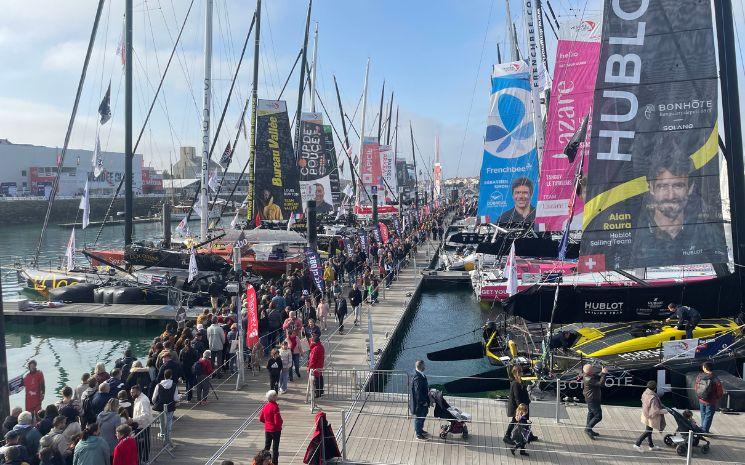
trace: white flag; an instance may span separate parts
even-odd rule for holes
[[[103,167],[103,159],[101,154],[100,141],[98,134],[96,136],[96,142],[94,152],[93,151],[92,163],[94,171],[93,170],[94,177],[100,176],[104,170]]]
[[[287,224],[287,231],[291,231],[292,227],[296,222],[294,213],[291,213]]]
[[[177,226],[176,228],[176,232],[180,233],[182,236],[188,230],[187,225],[186,216],[184,216]]]
[[[202,217],[201,202],[202,195],[201,193],[197,201],[193,206],[193,212],[199,216],[200,218]]]
[[[354,192],[353,189],[352,185],[351,183],[347,185],[344,190],[343,193],[346,197],[350,198],[352,197]]]
[[[75,228],[73,227],[70,238],[69,238],[65,254],[66,262],[66,270],[69,271],[73,270],[75,266],[74,264],[75,260]]]
[[[212,171],[208,179],[208,186],[211,191],[216,192],[218,187],[218,184],[217,175],[216,171]]]
[[[239,217],[239,212],[236,212],[236,214],[232,220],[231,221],[230,226],[232,229],[236,229],[236,227]]]
[[[90,213],[89,185],[88,181],[86,179],[83,196],[79,205],[79,209],[83,210],[82,225],[82,229],[84,229],[89,225]]]
[[[515,295],[518,291],[518,279],[515,256],[515,246],[513,241],[511,246],[507,261],[505,268],[505,273],[507,276],[507,280],[506,291],[509,296]]]
[[[192,248],[190,251],[189,267],[188,268],[189,273],[187,282],[192,282],[197,276],[199,270],[198,270],[196,258],[196,251]]]

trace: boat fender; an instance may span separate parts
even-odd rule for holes
[[[508,344],[509,351],[513,359],[517,357],[518,356],[518,352],[516,342],[515,344],[514,340],[510,340],[509,339]]]
[[[95,284],[87,283],[78,283],[80,284],[69,285],[52,289],[49,289],[49,301],[56,301],[76,303],[94,303],[94,290],[96,286]]]

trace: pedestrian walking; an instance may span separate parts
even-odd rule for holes
[[[324,384],[323,371],[325,360],[325,349],[320,339],[320,335],[314,335],[310,345],[310,350],[307,367],[309,372],[312,372],[313,376],[314,396],[317,397],[322,397],[324,392]]]
[[[509,449],[514,457],[516,449],[520,449],[520,456],[530,456],[525,450],[525,446],[530,442],[533,435],[532,434],[529,418],[528,405],[521,403],[515,408],[515,412],[511,420],[511,426],[514,421],[514,428],[511,432],[511,439],[513,446]]]
[[[196,385],[195,383],[197,397],[196,397],[198,405],[202,405],[207,404],[211,385],[210,379],[213,373],[214,368],[211,362],[211,350],[205,350],[202,357],[193,365],[193,370],[196,380]]]
[[[507,414],[510,421],[502,441],[513,446],[515,442],[512,438],[514,429],[520,418],[517,414],[517,407],[523,404],[526,408],[525,415],[529,420],[529,405],[531,401],[526,385],[522,381],[522,368],[517,365],[512,368],[512,380],[510,384],[510,389],[507,406]]]
[[[329,310],[329,305],[326,298],[321,298],[319,303],[317,307],[317,316],[320,327],[323,331],[327,331],[327,317],[329,313],[330,309]]]
[[[643,452],[641,445],[645,439],[648,441],[648,451],[659,451],[661,448],[653,444],[652,434],[654,430],[663,431],[665,427],[665,412],[660,399],[656,391],[658,384],[654,381],[649,381],[646,388],[641,397],[642,408],[641,413],[641,421],[645,426],[645,430],[637,440],[633,447],[639,452]]]
[[[338,325],[338,330],[339,334],[343,334],[344,326],[344,320],[346,316],[348,311],[347,302],[345,298],[341,297],[338,301],[338,304],[335,312]]]
[[[29,371],[23,378],[23,384],[25,391],[25,410],[30,412],[35,416],[38,411],[41,410],[42,404],[45,394],[45,382],[43,372],[37,369],[37,362],[33,359],[28,362],[27,367]]]
[[[710,430],[714,415],[719,401],[723,396],[723,388],[721,382],[713,371],[713,364],[709,361],[702,363],[702,372],[696,378],[694,386],[699,403],[699,409],[701,417],[701,427],[707,434]]]
[[[583,392],[588,411],[585,432],[590,439],[594,439],[600,435],[592,429],[602,420],[601,393],[602,387],[604,384],[606,376],[608,372],[607,367],[603,367],[599,375],[595,367],[589,363],[583,366]]]
[[[282,369],[280,374],[279,389],[279,394],[283,394],[287,392],[288,386],[288,382],[293,363],[292,358],[292,351],[290,350],[288,341],[284,340],[281,344],[281,347],[279,351],[279,355],[282,362]]]
[[[271,351],[269,360],[266,367],[268,371],[270,379],[270,389],[279,392],[279,382],[281,373],[283,367],[281,359],[279,355],[279,351],[274,347]]]
[[[259,421],[264,424],[265,436],[265,445],[264,450],[269,451],[271,448],[272,454],[272,464],[278,465],[279,445],[283,421],[277,401],[277,391],[271,390],[266,393],[266,403],[262,409],[259,417]]]
[[[160,428],[163,435],[166,447],[172,448],[171,435],[173,421],[173,417],[177,403],[180,399],[177,383],[172,379],[173,375],[172,370],[166,370],[164,376],[164,380],[157,384],[153,396],[153,404],[152,409],[158,412],[162,412]]]
[[[424,424],[430,404],[429,391],[429,386],[426,376],[424,375],[425,367],[424,361],[418,359],[415,364],[415,371],[412,380],[409,401],[409,411],[414,417],[414,426],[416,438],[424,441],[428,440],[429,435],[424,429]]]
[[[354,316],[354,326],[358,326],[360,317],[360,310],[361,304],[363,300],[363,295],[359,288],[359,284],[355,283],[349,293],[348,297],[353,310]]]
[[[300,359],[304,352],[300,342],[300,338],[298,336],[296,331],[292,331],[288,336],[287,339],[289,347],[292,353],[292,368],[289,374],[289,380],[293,382],[293,369],[294,371],[294,375],[299,379],[301,378],[300,373]]]

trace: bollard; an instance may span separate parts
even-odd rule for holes
[[[555,421],[558,425],[560,422],[560,417],[559,412],[561,395],[560,388],[560,380],[557,376],[556,383],[556,394],[555,415]]]
[[[342,410],[341,425],[341,431],[342,447],[341,454],[342,452],[342,457],[343,463],[347,461],[346,435],[346,412]]]
[[[687,442],[686,465],[690,465],[692,461],[693,438],[693,432],[689,431],[688,433]]]

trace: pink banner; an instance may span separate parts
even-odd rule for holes
[[[382,188],[382,183],[380,179],[382,174],[380,155],[380,145],[376,138],[372,138],[366,137],[364,141],[361,162],[361,170],[360,174],[364,188],[369,194],[372,194],[371,186],[377,186],[381,194],[383,193]],[[365,204],[369,204],[369,199],[363,194],[359,196],[361,202]],[[378,203],[384,203],[380,201]]]
[[[565,229],[569,214],[572,196],[575,189],[575,174],[580,158],[585,157],[589,146],[589,139],[581,145],[574,163],[570,163],[563,151],[570,139],[579,129],[585,116],[590,115],[589,121],[592,121],[591,113],[599,56],[602,20],[585,18],[561,25],[562,36],[557,44],[557,54],[546,126],[546,138],[540,173],[539,191],[535,223],[539,231],[561,231]],[[575,199],[574,213],[571,223],[571,230],[581,230],[584,203],[581,197]],[[586,174],[587,166],[585,162],[582,169]],[[589,126],[586,134],[590,134]]]

